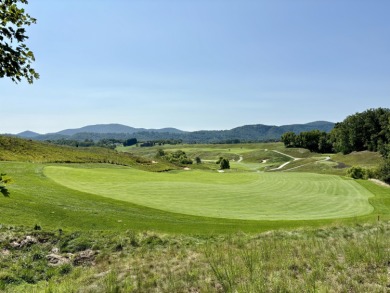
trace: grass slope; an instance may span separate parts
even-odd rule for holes
[[[161,162],[157,164],[153,164],[150,160],[144,159],[128,153],[119,153],[116,151],[104,148],[79,148],[55,145],[48,143],[29,140],[5,136],[0,136],[0,161],[20,161],[40,163],[106,163],[120,165],[133,166],[142,169],[153,171],[162,171],[175,169],[175,166],[166,162]]]
[[[44,165],[39,164],[16,162],[0,162],[0,169],[5,170],[13,179],[13,184],[8,186],[11,193],[10,198],[0,197],[0,224],[34,227],[35,223],[47,229],[62,229],[66,231],[80,231],[98,230],[125,231],[129,229],[140,231],[149,230],[190,234],[226,233],[240,230],[249,232],[269,230],[281,227],[297,227],[304,224],[303,222],[287,223],[283,221],[267,222],[226,220],[202,217],[197,217],[165,212],[125,202],[73,190],[57,184],[43,174]],[[106,165],[106,168],[122,168],[118,166]],[[83,168],[90,165],[82,164]],[[93,167],[103,166],[99,164]],[[319,221],[318,225],[324,223]]]
[[[171,173],[153,173],[131,169],[87,169],[51,166],[45,168],[44,174],[58,183],[72,189],[130,202],[140,205],[172,212],[209,217],[254,220],[304,220],[353,217],[369,213],[374,210],[369,204],[368,199],[372,194],[353,180],[345,180],[338,176],[297,173],[222,173],[202,171],[182,171]]]
[[[342,223],[346,224],[360,222],[368,222],[376,220],[378,215],[383,219],[390,219],[389,212],[390,202],[390,193],[389,188],[378,186],[368,181],[357,181],[376,196],[369,199],[370,204],[374,206],[374,214],[345,219],[300,221],[258,221],[223,219],[193,216],[167,212],[138,205],[128,202],[100,196],[67,188],[54,182],[43,174],[44,165],[40,164],[16,162],[0,162],[0,169],[6,171],[14,180],[13,184],[8,186],[11,193],[10,198],[0,197],[0,224],[32,227],[37,224],[47,229],[62,229],[66,231],[78,231],[99,230],[124,231],[131,229],[138,231],[150,230],[173,233],[195,234],[226,233],[241,231],[252,233],[283,228],[312,227]],[[92,167],[90,168],[102,167],[101,164],[88,165],[84,164],[80,168]],[[102,165],[106,168],[118,169],[123,167],[112,165]]]

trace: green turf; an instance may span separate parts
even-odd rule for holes
[[[368,199],[372,194],[353,180],[346,180],[336,176],[305,173],[249,173],[231,172],[223,173],[204,171],[181,171],[165,173],[152,173],[129,168],[125,169],[107,169],[103,168],[87,169],[56,166],[45,167],[44,174],[58,183],[67,187],[84,192],[130,202],[140,205],[171,212],[208,217],[253,220],[299,220],[330,219],[360,216],[372,212],[373,208],[369,203]]]

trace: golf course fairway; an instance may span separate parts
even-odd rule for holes
[[[82,168],[58,166],[47,166],[44,170],[44,174],[59,184],[75,190],[128,202],[161,210],[177,213],[208,217],[250,220],[306,220],[342,218],[359,216],[373,212],[373,207],[368,203],[368,198],[373,196],[370,192],[353,180],[344,179],[338,176],[307,173],[282,173],[230,172],[222,173],[196,170],[155,173],[128,168]]]

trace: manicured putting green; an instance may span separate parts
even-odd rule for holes
[[[57,166],[47,166],[44,171],[45,175],[60,184],[72,189],[125,201],[149,207],[172,212],[209,217],[256,220],[298,220],[321,219],[352,217],[370,213],[374,210],[367,200],[373,195],[354,180],[347,180],[337,176],[306,173],[245,173],[241,172],[223,173],[204,171],[186,171],[163,173],[154,173],[125,168],[121,169],[107,168],[86,169]]]

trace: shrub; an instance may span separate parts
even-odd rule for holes
[[[220,161],[220,168],[221,170],[226,169],[230,169],[230,164],[228,159],[224,158]]]
[[[353,166],[347,170],[347,176],[348,176],[354,179],[363,179],[367,178],[366,176],[366,172],[365,168],[363,168],[359,166]]]
[[[165,156],[165,154],[164,150],[160,148],[160,149],[157,150],[156,156],[157,158]]]
[[[71,264],[63,264],[59,267],[59,271],[58,269],[60,275],[65,275],[70,273],[71,272],[73,268]]]
[[[191,159],[187,157],[186,153],[185,152],[181,150],[178,150],[172,153],[165,153],[165,155],[163,157],[170,162],[174,164],[188,165],[193,163]]]
[[[3,195],[7,197],[9,196],[9,192],[7,188],[6,189],[6,184],[10,182],[12,180],[5,175],[7,174],[0,174],[0,193],[4,194]]]

